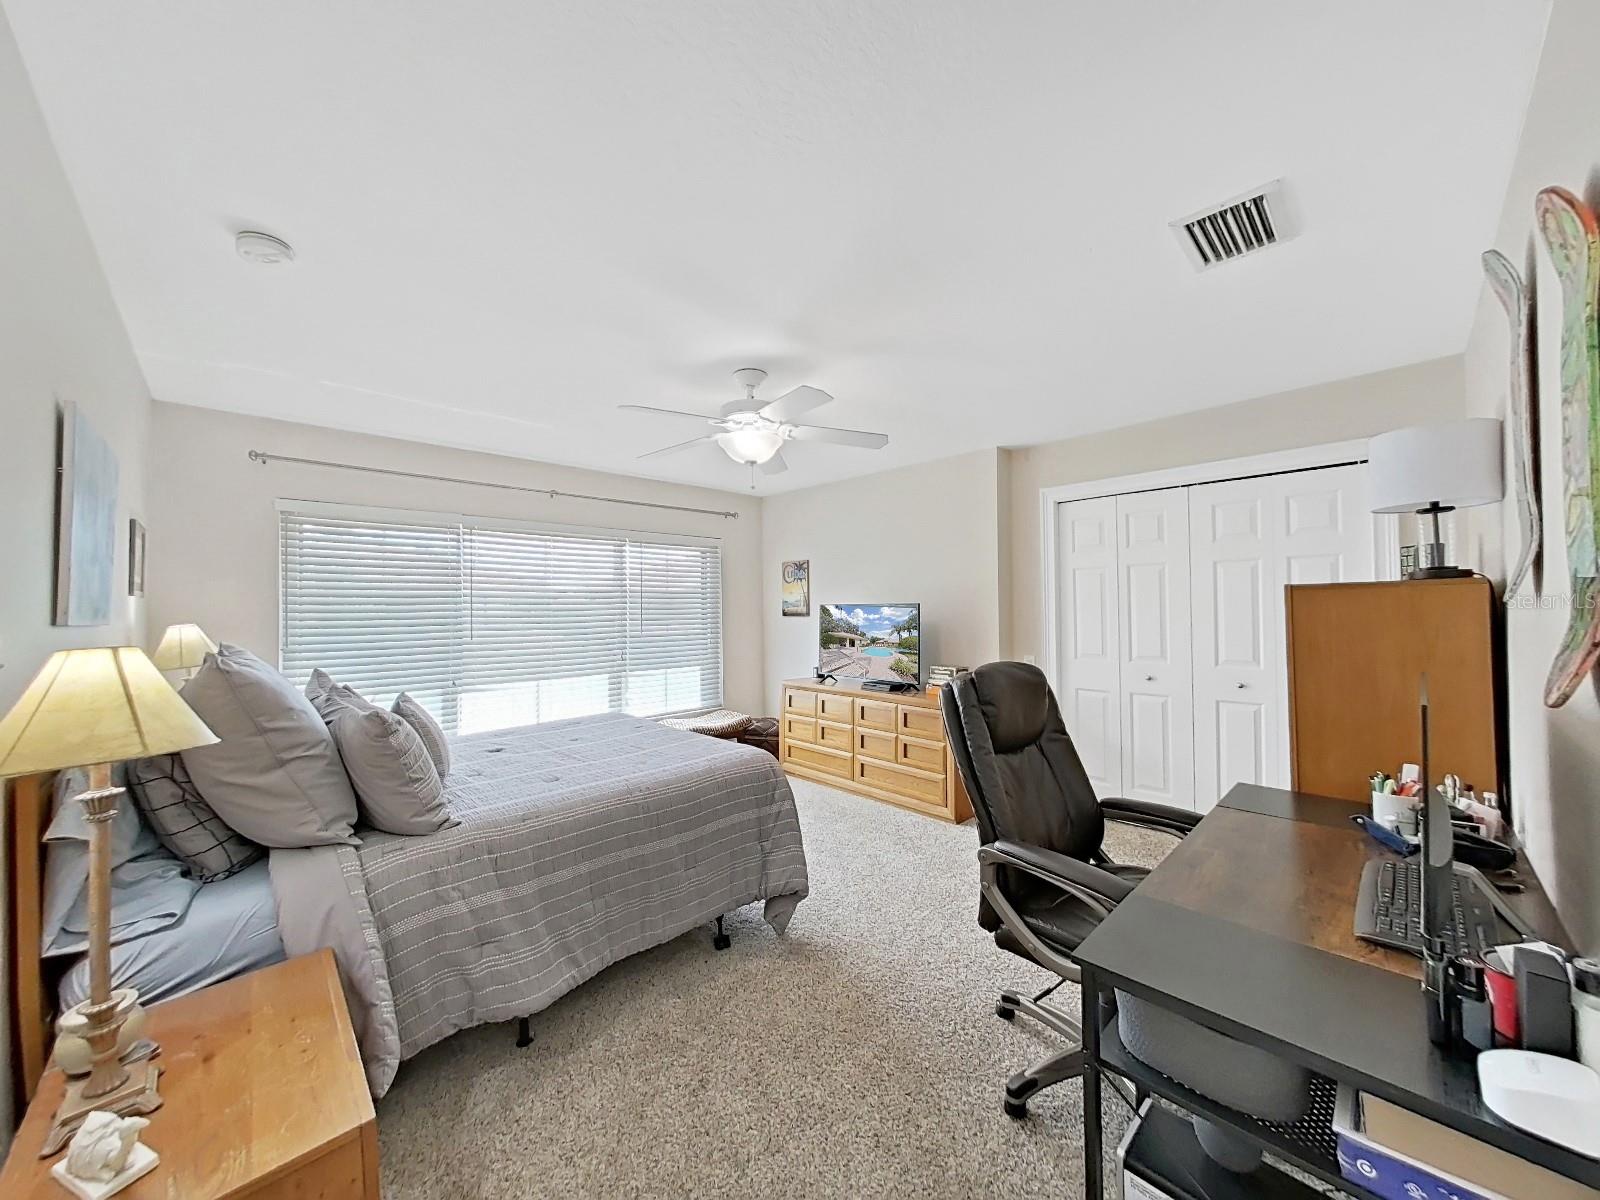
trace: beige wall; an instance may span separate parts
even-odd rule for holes
[[[0,158],[8,181],[0,190],[0,387],[0,564],[0,715],[7,711],[52,651],[66,647],[143,641],[144,605],[126,597],[127,518],[144,518],[144,460],[150,404],[146,387],[95,252],[44,125],[4,16],[0,13]],[[111,624],[97,627],[57,628],[52,625],[58,402],[74,400],[118,455],[120,486]],[[9,1050],[0,1052],[0,1154],[11,1136],[11,1064]],[[0,1005],[0,1048],[11,1045],[5,1009]],[[0,959],[0,994],[8,994],[7,962]],[[8,894],[0,860],[0,898]]]
[[[761,508],[753,497],[181,406],[156,403],[152,429],[160,484],[152,489],[151,510],[167,535],[150,541],[150,628],[156,633],[171,623],[196,621],[214,638],[236,642],[276,662],[279,647],[277,498],[285,498],[450,512],[556,523],[681,533],[720,538],[723,545],[725,697],[730,706],[755,710],[762,696],[760,597]],[[532,495],[469,486],[285,464],[256,465],[246,458],[250,449],[295,456],[736,512],[738,520]]]
[[[1041,488],[1365,437],[1394,428],[1462,415],[1462,360],[1455,356],[1081,437],[1016,449],[1009,452],[1009,638],[1002,646],[1007,657],[1019,659],[1043,654],[1043,592],[1040,574],[1039,492]]]
[[[988,450],[771,497],[764,502],[762,549],[763,614],[768,685],[764,712],[778,712],[779,680],[808,674],[817,662],[817,605],[821,602],[918,602],[922,605],[924,661],[972,666],[998,657],[1001,619],[997,519],[1000,501],[1000,455]],[[780,616],[781,563],[789,559],[810,559],[813,610],[807,618]]]
[[[1542,586],[1537,596],[1530,590],[1509,605],[1507,617],[1512,793],[1518,827],[1537,870],[1582,950],[1600,954],[1600,874],[1595,857],[1600,851],[1600,703],[1593,675],[1561,709],[1547,709],[1542,702],[1545,678],[1568,621],[1570,592],[1565,543],[1559,394],[1561,294],[1542,245],[1533,251],[1533,198],[1542,187],[1558,184],[1585,197],[1590,205],[1600,207],[1600,110],[1594,103],[1594,49],[1600,45],[1600,6],[1589,0],[1556,0],[1522,139],[1494,245],[1522,270],[1534,260],[1539,303],[1538,376],[1544,383],[1539,406],[1542,498],[1545,526]],[[1465,382],[1469,413],[1505,418],[1508,370],[1506,320],[1495,299],[1485,290],[1465,356]],[[1474,511],[1476,558],[1481,569],[1504,582],[1505,560],[1521,552],[1520,524],[1513,497],[1497,509]]]

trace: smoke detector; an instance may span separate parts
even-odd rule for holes
[[[249,262],[266,265],[273,265],[291,262],[294,258],[294,251],[288,243],[272,235],[256,231],[239,231],[235,238],[236,251],[241,258]]]
[[[1281,179],[1274,181],[1216,205],[1171,222],[1170,226],[1189,260],[1197,270],[1204,270],[1260,251],[1289,239],[1293,233],[1283,199]]]

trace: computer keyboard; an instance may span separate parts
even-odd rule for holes
[[[1370,860],[1364,866],[1355,911],[1355,935],[1365,941],[1422,955],[1423,947],[1420,924],[1421,904],[1421,882],[1419,862],[1411,860]],[[1494,907],[1472,879],[1458,870],[1453,873],[1452,923],[1442,936],[1447,954],[1478,958],[1498,941]]]

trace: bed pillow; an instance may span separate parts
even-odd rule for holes
[[[243,649],[225,643],[207,657],[199,671],[180,692],[205,724],[221,739],[219,743],[181,752],[182,761],[206,802],[229,827],[251,840],[268,847],[300,847],[327,844],[360,844],[351,831],[357,815],[356,797],[329,729],[311,703],[281,673]]]
[[[319,668],[313,670],[305,688],[306,697],[327,724],[344,708],[371,709],[376,707],[351,687],[337,683],[326,671]]]
[[[355,786],[363,819],[373,827],[386,832],[405,835],[425,835],[456,824],[443,800],[443,784],[419,735],[403,718],[381,709],[346,707],[335,715],[330,726],[349,776]]]
[[[43,953],[57,942],[70,912],[79,904],[87,889],[90,832],[77,796],[89,787],[87,768],[73,768],[59,772],[55,778],[51,806],[51,821],[42,839],[46,847],[41,918]],[[113,872],[128,862],[160,851],[160,842],[140,818],[136,805],[120,802],[111,823],[110,866]],[[112,785],[124,785],[125,764],[112,766]]]
[[[266,850],[228,827],[199,793],[178,754],[165,754],[126,763],[127,784],[130,795],[160,843],[185,864],[192,878],[203,884],[218,881],[239,872],[261,858]]]
[[[396,698],[391,710],[406,721],[419,736],[441,780],[447,777],[450,767],[450,751],[444,731],[429,711],[405,691]]]

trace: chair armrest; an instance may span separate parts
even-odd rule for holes
[[[1065,890],[1079,895],[1107,911],[1133,892],[1135,885],[1094,865],[1035,845],[1003,840],[979,847],[979,860],[981,866],[998,865],[1021,870]]]
[[[1099,801],[1103,816],[1108,820],[1141,826],[1170,833],[1181,838],[1199,824],[1202,815],[1187,810],[1165,805],[1123,798],[1108,798]]]

